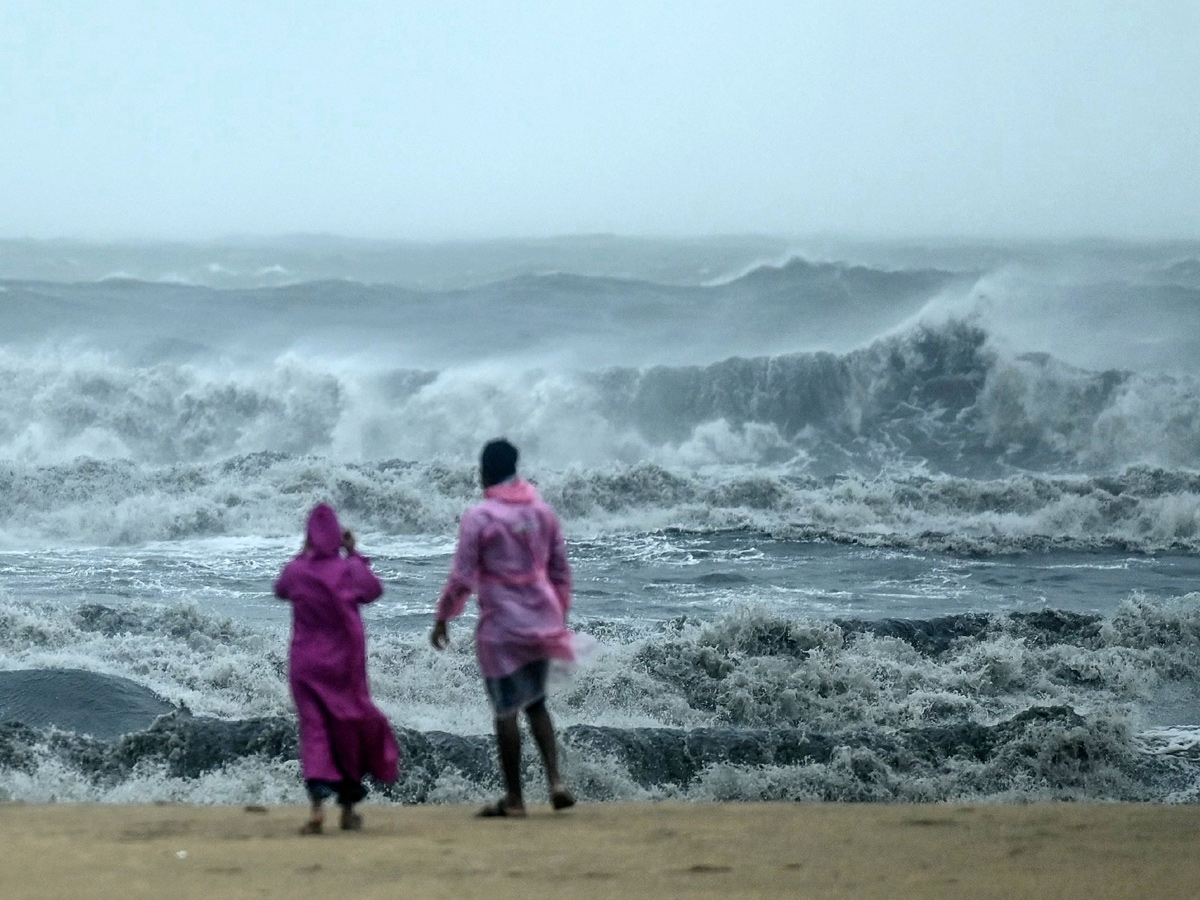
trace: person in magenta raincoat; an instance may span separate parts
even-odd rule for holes
[[[399,749],[389,722],[370,697],[366,666],[366,635],[359,607],[382,596],[383,586],[371,570],[368,559],[357,553],[352,532],[342,530],[333,508],[321,503],[310,512],[303,551],[284,568],[273,589],[278,597],[291,602],[293,625],[289,656],[289,682],[298,713],[302,772],[312,803],[311,815],[302,832],[321,833],[324,818],[322,801],[335,795],[341,808],[341,828],[360,829],[363,820],[353,807],[367,794],[362,781],[367,774],[382,782],[393,782],[398,776]]]
[[[486,499],[463,514],[452,568],[439,599],[431,641],[438,651],[448,646],[448,620],[462,614],[469,595],[478,595],[479,617],[476,634],[476,656],[495,718],[498,754],[506,790],[504,798],[480,811],[481,816],[519,817],[525,815],[520,768],[521,739],[518,716],[523,709],[547,770],[552,807],[560,810],[575,804],[558,771],[553,723],[545,705],[546,683],[550,660],[575,661],[573,636],[565,624],[571,600],[571,574],[559,519],[531,485],[517,477],[518,450],[505,439],[488,442],[481,454],[480,473]]]

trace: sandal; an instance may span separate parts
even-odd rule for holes
[[[508,806],[507,800],[502,798],[493,804],[484,807],[475,815],[480,818],[492,818],[496,817],[515,818],[525,818],[527,814],[524,808],[515,809]]]

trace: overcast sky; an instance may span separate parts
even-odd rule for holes
[[[1195,0],[895,0],[755,0],[668,2],[310,0],[1,0],[0,5],[0,237],[188,237],[305,232],[404,238],[523,236],[594,232],[688,235],[735,232],[869,236],[1200,236],[1200,3]]]

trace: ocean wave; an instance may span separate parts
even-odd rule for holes
[[[441,370],[367,369],[285,356],[262,368],[177,360],[180,344],[159,342],[161,362],[151,366],[128,365],[102,353],[73,350],[26,352],[10,349],[0,354],[0,456],[37,463],[69,460],[81,455],[158,464],[203,461],[259,451],[328,455],[348,460],[466,458],[486,439],[505,432],[549,466],[646,460],[666,465],[783,464],[808,474],[875,473],[896,467],[984,477],[1018,472],[1108,472],[1131,466],[1200,469],[1200,380],[1192,376],[1075,369],[1044,354],[1005,355],[977,322],[954,318],[937,324],[921,323],[847,354],[807,353],[727,360],[709,365],[606,369],[590,372],[490,363]]]
[[[1150,727],[1155,696],[1193,689],[1200,678],[1200,594],[1159,602],[1133,596],[1108,617],[1049,610],[1032,614],[962,615],[919,621],[809,620],[744,607],[710,623],[676,620],[658,625],[579,621],[606,645],[605,654],[553,698],[568,771],[585,799],[828,799],[841,800],[1092,799],[1163,800],[1183,798],[1199,770],[1200,759],[1162,747],[1161,726]],[[294,723],[286,686],[283,630],[239,625],[188,606],[57,607],[10,603],[4,605],[0,667],[45,670],[48,679],[78,677],[62,668],[95,671],[124,691],[115,699],[99,696],[96,709],[146,702],[118,680],[127,678],[177,707],[147,728],[101,740],[66,730],[13,722],[0,727],[0,788],[11,798],[101,800],[190,798],[208,802],[298,800]],[[399,729],[406,752],[405,776],[385,797],[406,802],[477,800],[497,787],[487,715],[468,649],[434,655],[419,635],[391,632],[378,621],[372,629],[370,664],[374,696]]]
[[[650,463],[529,472],[545,498],[559,510],[573,539],[679,530],[707,533],[751,531],[782,541],[827,542],[873,547],[983,555],[1061,550],[1112,550],[1129,553],[1192,552],[1200,549],[1200,475],[1190,472],[1135,467],[1108,476],[1020,476],[986,480],[926,474],[808,476],[784,468],[710,467],[699,471]],[[359,464],[279,453],[254,453],[205,464],[148,466],[125,460],[80,459],[54,466],[0,463],[0,538],[12,549],[42,544],[125,546],[219,536],[277,538],[293,534],[306,511],[319,502],[332,502],[360,531],[388,535],[452,535],[461,511],[479,497],[474,466],[464,461],[417,463],[397,459]]]
[[[890,461],[927,464],[933,471],[972,473],[1012,471],[1096,471],[1134,464],[1200,466],[1200,381],[1190,376],[1148,375],[1117,371],[1092,372],[1068,366],[1042,353],[1008,357],[994,347],[986,330],[969,320],[953,319],[939,325],[922,324],[848,354],[801,354],[755,359],[733,359],[705,367],[658,367],[647,370],[614,370],[600,376],[606,418],[631,425],[653,444],[681,447],[697,440],[697,430],[720,422],[733,433],[749,428],[772,429],[775,440],[764,445],[777,456],[787,450],[804,455],[810,469],[878,468]]]
[[[1056,706],[1037,706],[994,725],[929,726],[892,731],[825,734],[793,729],[621,729],[578,725],[562,729],[563,769],[578,796],[585,801],[658,799],[912,802],[1049,800],[1163,801],[1183,793],[1200,768],[1140,751],[1122,723]],[[141,802],[180,800],[205,803],[299,802],[301,796],[294,721],[282,718],[231,722],[177,715],[163,717],[145,731],[107,742],[12,724],[0,725],[0,790],[7,800]],[[401,730],[397,733],[405,755],[400,781],[381,790],[383,802],[424,803],[477,801],[498,789],[492,737]],[[539,784],[533,759],[525,761],[525,775],[531,786]],[[536,785],[529,799],[543,800]]]
[[[742,606],[708,623],[683,619],[637,624],[582,618],[576,626],[603,642],[606,653],[559,693],[556,704],[565,723],[637,727],[811,728],[822,732],[912,727],[960,721],[996,722],[1038,703],[1067,705],[1078,710],[1146,710],[1165,685],[1192,685],[1200,676],[1200,594],[1154,602],[1135,593],[1108,616],[1049,610],[1035,613],[966,614],[911,621],[800,618]],[[235,718],[284,715],[290,708],[286,684],[286,610],[275,624],[240,624],[187,604],[111,606],[91,603],[75,606],[10,601],[0,606],[0,669],[80,669],[133,681],[162,699],[204,717]],[[488,723],[469,645],[442,656],[427,649],[422,632],[394,628],[385,617],[371,620],[370,664],[374,694],[398,723],[424,730],[485,731]]]

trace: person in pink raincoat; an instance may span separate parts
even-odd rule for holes
[[[383,586],[371,570],[368,559],[357,553],[352,532],[342,530],[333,508],[321,503],[309,515],[304,549],[283,570],[274,587],[277,597],[291,602],[293,626],[289,655],[289,682],[298,713],[301,766],[313,807],[302,833],[321,833],[324,819],[323,800],[335,795],[341,808],[341,829],[361,829],[362,819],[353,806],[367,795],[362,780],[368,774],[380,782],[393,782],[398,776],[399,749],[389,722],[370,697],[366,666],[366,635],[359,607],[382,596]]]
[[[563,810],[576,802],[558,773],[554,727],[544,701],[550,660],[574,661],[573,635],[564,624],[571,600],[571,574],[560,523],[552,508],[542,501],[533,486],[517,477],[518,449],[502,438],[488,443],[481,453],[480,473],[486,499],[463,514],[452,568],[439,599],[430,642],[440,651],[448,645],[448,620],[461,614],[471,593],[478,595],[479,617],[476,635],[476,656],[494,714],[499,761],[506,789],[506,796],[478,813],[486,817],[522,817],[526,815],[521,782],[521,738],[518,716],[523,709],[545,765],[553,808]]]

